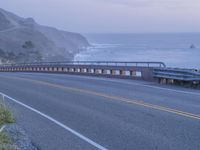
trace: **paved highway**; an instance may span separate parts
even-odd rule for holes
[[[138,81],[114,79],[58,74],[26,73],[0,73],[0,91],[14,99],[5,98],[16,115],[17,121],[27,132],[35,145],[42,150],[74,150],[78,149],[83,150],[101,149],[122,150],[200,150],[200,92],[197,90],[187,89],[176,87],[161,86],[154,83]]]

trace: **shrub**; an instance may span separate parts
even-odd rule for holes
[[[4,124],[8,123],[12,123],[15,122],[14,118],[12,114],[9,110],[4,104],[0,104],[0,127]]]

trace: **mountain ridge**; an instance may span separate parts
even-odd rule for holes
[[[38,24],[33,18],[23,18],[16,15],[0,8],[0,62],[24,62],[47,61],[66,61],[73,60],[75,54],[79,53],[81,49],[86,48],[84,47],[90,46],[86,38],[80,34],[61,30],[51,27]],[[8,59],[10,54],[14,59]],[[37,57],[42,59],[34,59]],[[29,46],[25,45],[29,43]]]

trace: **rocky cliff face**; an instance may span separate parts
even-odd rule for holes
[[[6,11],[0,8],[0,62],[24,62],[47,61],[61,61],[72,60],[75,54],[76,54],[83,48],[89,46],[88,41],[81,35],[77,33],[73,33],[59,30],[55,28],[43,26],[37,23],[31,18],[24,18],[17,16],[14,14]]]

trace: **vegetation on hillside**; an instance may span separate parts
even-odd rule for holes
[[[22,44],[22,48],[25,50],[22,52],[17,53],[17,54],[13,52],[9,52],[4,50],[0,48],[0,62],[3,63],[14,63],[21,62],[19,63],[33,62],[37,62],[42,61],[42,56],[38,50],[36,50],[34,44],[33,45],[32,41],[25,41],[23,45]]]

